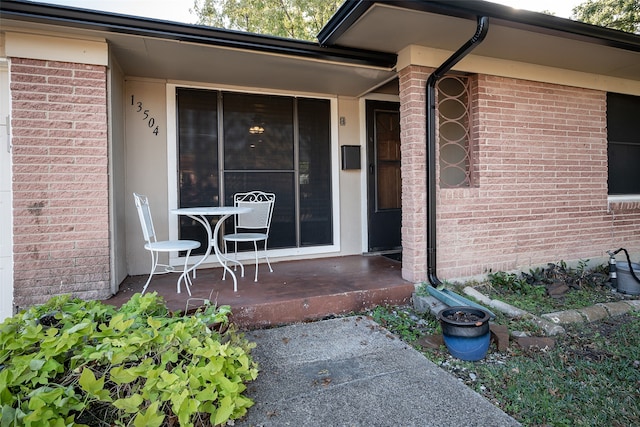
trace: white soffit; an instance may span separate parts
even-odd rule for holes
[[[347,96],[357,96],[380,84],[396,74],[394,70],[360,66],[234,49],[159,39],[125,36],[110,37],[112,52],[126,75],[247,87],[256,87],[298,92],[312,92],[322,94],[337,94]]]
[[[558,35],[541,34],[537,32],[514,28],[506,25],[504,21],[489,18],[489,29],[486,39],[474,49],[473,55],[514,61],[633,80],[640,80],[640,52],[634,52],[576,40]],[[453,52],[465,43],[476,31],[476,22],[471,20],[377,4],[372,7],[337,40],[336,45],[397,53],[408,46],[415,45],[445,50]]]

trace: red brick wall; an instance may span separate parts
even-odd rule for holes
[[[471,188],[439,189],[437,199],[437,264],[439,277],[451,279],[485,274],[490,271],[526,269],[530,266],[560,261],[573,261],[603,257],[606,250],[626,247],[637,255],[640,250],[640,203],[607,204],[607,187],[606,93],[597,91],[483,75],[472,80],[472,157],[474,181]],[[406,273],[404,277],[425,280],[422,258],[413,256],[415,246],[421,247],[425,228],[419,224],[423,220],[424,166],[424,138],[416,134],[424,130],[424,84],[429,69],[410,67],[401,73],[401,100],[410,102],[403,108],[403,149],[407,155],[403,159],[404,178],[421,188],[410,188],[413,184],[403,183],[403,237],[408,244],[411,263],[404,268],[414,269],[415,274]],[[410,112],[421,107],[409,107],[412,97],[421,97],[422,112]],[[420,198],[417,207],[413,200]]]
[[[85,299],[97,299],[109,297],[110,291],[109,226],[108,207],[108,165],[106,67],[102,66],[12,58],[10,70],[12,110],[14,241],[14,301],[18,308],[44,302],[54,295],[69,293]]]

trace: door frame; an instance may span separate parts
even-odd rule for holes
[[[341,221],[339,198],[340,190],[340,182],[339,155],[339,124],[338,97],[329,95],[323,96],[298,92],[270,90],[266,91],[259,91],[252,88],[240,88],[231,86],[215,85],[167,83],[165,89],[167,115],[166,119],[167,127],[167,167],[169,171],[178,171],[177,110],[176,93],[177,88],[190,88],[227,92],[236,92],[244,94],[253,94],[292,97],[301,97],[325,99],[330,101],[330,129],[331,135],[330,150],[331,172],[331,212],[333,220],[333,243],[329,245],[313,246],[302,246],[295,248],[269,249],[269,258],[279,258],[283,260],[341,252],[342,244],[340,239]],[[179,208],[178,195],[178,174],[169,173],[167,181],[169,209]],[[179,228],[177,215],[171,215],[169,219],[169,239],[178,239]],[[176,254],[170,260],[171,265],[180,265],[185,261]],[[238,260],[252,259],[252,253],[238,253]],[[205,263],[217,263],[215,256],[211,255]],[[194,262],[198,262],[202,258],[201,254],[189,258]]]
[[[9,121],[11,116],[10,111],[10,94],[8,68],[8,61],[4,58],[0,58],[0,177],[0,298],[0,322],[14,314],[13,255],[12,226],[13,222],[12,205],[12,187],[10,126]]]
[[[370,156],[375,154],[369,152],[368,135],[368,113],[367,102],[388,102],[400,104],[399,96],[382,94],[376,94],[361,98],[360,102],[361,120],[361,144],[364,148],[363,152],[362,183],[361,189],[362,193],[362,200],[363,200],[361,213],[362,225],[362,243],[363,253],[370,254],[380,254],[393,253],[401,251],[402,241],[402,236],[400,230],[400,248],[380,251],[370,251],[369,232],[369,166]]]

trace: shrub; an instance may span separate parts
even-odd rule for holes
[[[171,315],[157,293],[143,295],[137,294],[119,309],[96,301],[83,301],[66,296],[52,298],[47,304],[32,308],[4,321],[0,326],[0,405],[2,409],[1,426],[72,426],[76,425],[107,426],[217,425],[244,415],[253,402],[242,394],[246,388],[245,383],[257,378],[258,368],[249,354],[254,345],[230,328],[223,332],[212,328],[216,324],[228,324],[229,306],[209,306],[188,316]]]

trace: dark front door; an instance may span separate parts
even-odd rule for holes
[[[368,196],[368,252],[378,252],[397,251],[401,250],[401,196],[400,125],[399,104],[393,102],[367,101],[367,126]]]

